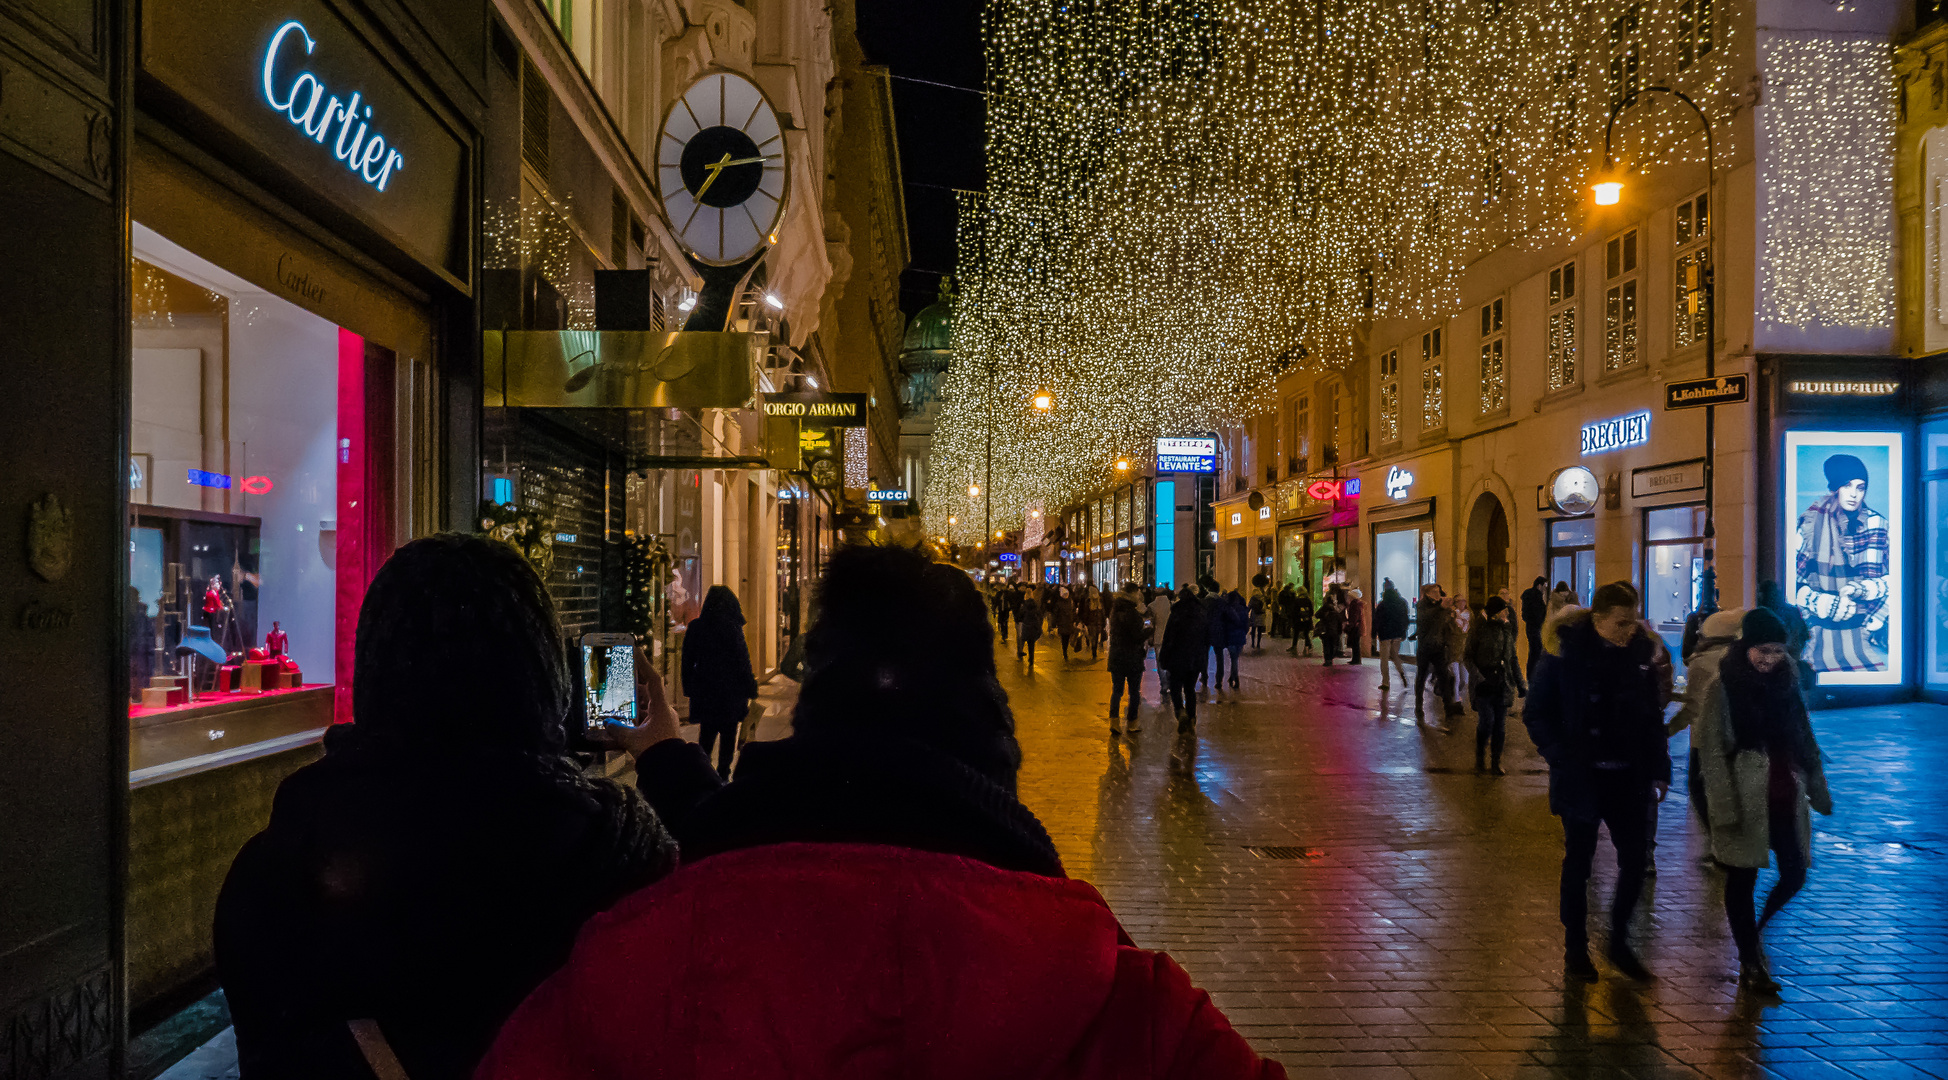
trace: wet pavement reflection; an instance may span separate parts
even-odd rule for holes
[[[1188,763],[1174,768],[1175,720],[1159,704],[1155,671],[1146,672],[1139,733],[1110,736],[1104,662],[1048,659],[1031,675],[1006,652],[997,654],[1025,753],[1020,795],[1050,829],[1070,873],[1096,883],[1139,944],[1171,951],[1260,1050],[1285,1062],[1294,1076],[1453,1077],[1948,1077],[1948,935],[1937,924],[1948,882],[1948,708],[1918,704],[1815,713],[1837,813],[1816,820],[1810,883],[1766,932],[1781,998],[1740,997],[1719,877],[1700,866],[1704,838],[1690,818],[1681,779],[1659,815],[1657,871],[1640,906],[1633,940],[1659,981],[1638,987],[1602,964],[1603,916],[1592,927],[1605,977],[1593,986],[1564,985],[1556,897],[1562,834],[1546,803],[1546,770],[1512,716],[1502,778],[1474,773],[1473,718],[1417,724],[1410,688],[1381,693],[1375,665],[1325,667],[1272,650],[1244,656],[1242,688],[1206,694]],[[1606,842],[1598,858],[1596,912],[1606,909],[1615,866]]]

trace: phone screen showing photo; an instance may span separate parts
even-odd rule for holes
[[[634,650],[631,645],[583,646],[584,680],[587,722],[590,730],[597,730],[611,720],[634,724],[637,716],[635,693]]]

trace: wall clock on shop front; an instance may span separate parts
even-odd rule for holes
[[[747,259],[769,243],[782,217],[787,183],[785,140],[779,117],[759,87],[740,74],[717,72],[703,76],[672,106],[660,130],[656,160],[659,193],[678,238],[698,261],[715,265],[729,265]]]
[[[1594,473],[1585,466],[1571,466],[1557,470],[1548,480],[1547,491],[1550,503],[1558,512],[1572,516],[1580,516],[1593,510],[1601,493],[1600,485]]]

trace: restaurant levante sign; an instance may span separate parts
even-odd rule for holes
[[[867,425],[868,396],[863,393],[799,393],[764,395],[763,410],[767,418],[790,419],[836,427],[862,427]]]

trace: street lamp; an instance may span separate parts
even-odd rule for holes
[[[970,484],[968,491],[969,497],[979,497],[982,488],[977,484]]]
[[[1053,395],[1046,391],[1042,391],[1035,394],[1032,400],[1033,407],[1038,411],[1047,412],[1053,409]]]
[[[1622,186],[1612,155],[1613,126],[1620,111],[1633,105],[1641,93],[1663,93],[1680,100],[1698,116],[1705,134],[1707,157],[1707,201],[1706,242],[1702,254],[1700,276],[1702,299],[1706,317],[1705,338],[1706,378],[1715,378],[1715,225],[1719,207],[1715,194],[1715,139],[1712,124],[1705,112],[1686,94],[1668,86],[1652,85],[1632,92],[1612,105],[1606,124],[1603,173],[1604,179],[1592,185],[1596,205],[1609,206],[1619,204]],[[1706,516],[1703,542],[1705,574],[1700,606],[1716,607],[1715,542],[1715,405],[1705,405],[1705,433],[1706,449],[1703,471]]]
[[[1126,458],[1119,458],[1114,465],[1115,469],[1120,472],[1127,472],[1131,467],[1131,462]]]

